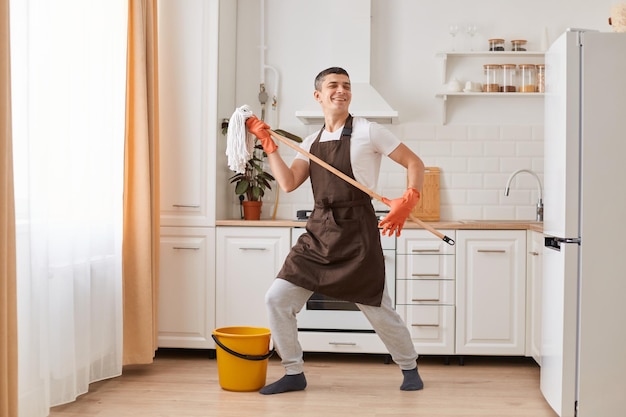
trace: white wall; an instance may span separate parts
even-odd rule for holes
[[[275,68],[280,75],[277,110],[268,109],[266,119],[272,126],[305,136],[321,126],[305,126],[295,116],[295,111],[312,105],[313,77],[322,69],[332,65],[345,65],[347,70],[360,76],[362,68],[351,70],[346,63],[358,62],[359,44],[354,50],[337,41],[345,31],[362,30],[362,18],[353,22],[350,13],[340,6],[362,4],[371,11],[370,67],[364,71],[374,86],[399,113],[399,120],[388,126],[430,166],[439,166],[442,170],[441,198],[443,219],[478,218],[534,218],[534,205],[537,199],[536,184],[531,176],[519,176],[509,197],[504,197],[503,190],[509,174],[518,168],[528,168],[543,174],[543,115],[541,99],[532,98],[526,103],[479,99],[467,108],[450,105],[448,124],[442,124],[441,101],[434,96],[442,89],[441,62],[436,53],[451,49],[450,24],[466,25],[471,22],[479,27],[473,41],[474,49],[486,49],[488,38],[528,39],[528,50],[539,50],[542,36],[546,30],[551,42],[569,26],[609,31],[608,18],[612,0],[527,0],[523,2],[506,0],[445,0],[434,2],[407,0],[342,0],[265,0],[265,26],[266,64]],[[260,80],[260,0],[238,0],[236,90],[235,102],[239,105],[250,104],[258,115],[261,109],[257,99]],[[312,205],[310,188],[306,185],[292,194],[279,194],[278,218],[294,218],[296,209],[310,209]],[[405,186],[404,172],[392,163],[384,163],[378,192],[390,198],[400,196]],[[271,216],[274,197],[265,197],[264,217]],[[457,49],[468,48],[466,34],[457,35]],[[270,94],[275,88],[272,73],[267,71],[265,80]],[[280,145],[282,155],[289,163],[295,152]],[[232,192],[233,218],[238,216],[237,200]],[[340,61],[343,53],[346,61],[333,63],[330,58]]]

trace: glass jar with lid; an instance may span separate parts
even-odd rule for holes
[[[496,38],[488,40],[489,44],[489,51],[505,51],[505,46],[504,48],[505,43],[504,39]]]
[[[517,92],[517,64],[501,64],[502,72],[502,85],[499,90],[502,92]]]
[[[526,51],[526,45],[527,41],[525,40],[512,40],[511,43],[512,47],[511,48],[512,51]]]
[[[500,92],[501,78],[501,65],[497,64],[483,64],[484,70],[484,77],[483,92]]]
[[[536,77],[537,81],[536,84],[537,88],[537,92],[544,93],[545,91],[545,64],[540,64],[536,65]]]
[[[519,92],[536,92],[536,64],[519,64]]]

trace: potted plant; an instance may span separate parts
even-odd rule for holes
[[[235,192],[239,197],[240,202],[243,209],[242,218],[249,220],[259,220],[261,212],[262,198],[265,194],[266,189],[272,190],[271,182],[276,180],[271,174],[264,169],[264,162],[267,155],[264,151],[262,146],[256,138],[252,156],[247,162],[243,173],[237,173],[229,178],[230,184],[235,183]],[[302,143],[302,138],[289,132],[277,128],[275,132],[298,143]],[[225,136],[228,131],[228,119],[224,119],[222,123],[222,132]]]
[[[265,194],[266,189],[272,190],[271,182],[276,180],[270,173],[264,170],[264,160],[267,156],[263,150],[261,145],[256,142],[252,158],[248,160],[244,173],[237,173],[230,178],[230,183],[235,183],[235,192],[238,196],[243,207],[243,218],[247,220],[259,220],[261,212],[262,198]]]

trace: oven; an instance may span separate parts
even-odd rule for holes
[[[297,316],[298,324],[298,330],[302,332],[350,332],[375,333],[365,316],[354,303],[334,299],[314,292]],[[386,281],[387,290],[395,308],[395,265],[396,237],[381,236],[381,242],[384,254]],[[292,233],[292,245],[296,243],[299,236],[305,232],[305,228],[293,228]]]

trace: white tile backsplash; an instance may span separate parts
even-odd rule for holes
[[[468,134],[468,130],[467,126],[457,125],[440,125],[436,127],[436,138],[439,140],[449,140],[456,141],[467,140]]]
[[[450,184],[450,188],[469,190],[478,190],[484,188],[484,175],[479,173],[469,173],[462,175],[451,175],[449,179]]]
[[[468,139],[472,141],[479,141],[500,140],[500,130],[499,126],[468,126]]]
[[[496,205],[500,203],[498,196],[498,192],[495,190],[489,190],[483,189],[481,190],[474,190],[468,191],[467,196],[467,204],[472,205],[478,205],[482,206],[489,205]]]
[[[501,157],[508,156],[506,157],[516,156],[517,148],[517,143],[513,141],[500,141],[496,142],[492,141],[484,142],[484,155],[489,156]]]
[[[440,188],[441,220],[462,219],[534,219],[538,192],[535,179],[530,174],[519,174],[512,182],[509,197],[504,196],[504,190],[510,174],[518,169],[532,169],[543,179],[543,126],[439,125],[430,125],[407,123],[388,127],[423,159],[427,166],[437,166],[441,168]],[[378,187],[374,191],[388,198],[400,197],[406,186],[406,172],[391,160],[383,159]],[[280,192],[276,218],[295,218],[296,209],[312,209],[313,203],[309,181],[292,193]],[[263,218],[272,218],[275,196],[270,192],[264,200],[267,208],[263,210]],[[295,155],[294,151],[281,149],[281,154],[289,165]],[[375,206],[378,210],[386,207],[376,201]]]
[[[523,140],[532,140],[532,126],[516,126],[506,125],[501,127],[500,132],[500,136],[501,140],[516,140],[514,141]]]
[[[452,150],[451,155],[455,156],[464,157],[482,157],[485,152],[485,144],[473,141],[472,142],[466,141],[453,141],[452,144]]]
[[[515,147],[515,154],[518,156],[524,156],[535,157],[543,155],[543,142],[531,141],[519,141],[514,143]]]
[[[477,173],[500,172],[500,165],[501,167],[500,158],[484,156],[479,158],[472,158],[468,160],[468,172]]]
[[[432,157],[452,155],[452,141],[419,141],[419,153],[422,155],[427,155]]]

